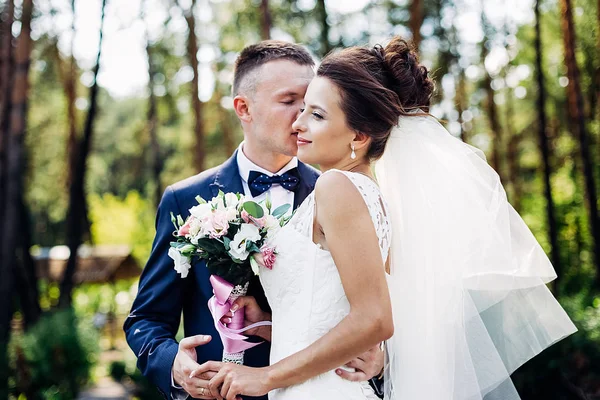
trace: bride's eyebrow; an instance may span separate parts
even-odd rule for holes
[[[309,104],[308,107],[314,110],[319,110],[326,114],[327,114],[327,111],[325,109],[318,105],[313,104]]]

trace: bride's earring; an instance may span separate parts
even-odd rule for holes
[[[351,144],[351,149],[352,149],[351,153],[350,158],[354,160],[355,158],[356,160],[356,156],[354,144]]]

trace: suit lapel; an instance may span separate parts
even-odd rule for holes
[[[298,207],[314,189],[316,181],[317,175],[312,171],[302,162],[298,162],[298,170],[301,177],[301,181],[295,193],[294,200],[294,210],[298,208]]]
[[[216,173],[214,181],[210,186],[213,196],[217,196],[220,189],[225,193],[239,193],[244,194],[244,190],[242,184],[237,163],[237,149],[232,156],[228,160],[224,162]]]

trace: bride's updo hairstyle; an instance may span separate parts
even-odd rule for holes
[[[318,68],[317,76],[327,78],[338,88],[341,99],[341,107],[346,117],[348,126],[353,130],[371,137],[371,143],[366,156],[375,161],[382,156],[392,127],[398,123],[398,118],[402,115],[407,115],[413,110],[419,109],[427,114],[435,85],[429,77],[427,68],[419,63],[417,54],[406,41],[399,37],[395,37],[384,47],[377,45],[372,48],[360,47],[352,47],[327,55]]]

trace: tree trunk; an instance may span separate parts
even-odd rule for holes
[[[510,194],[509,199],[511,204],[515,210],[520,211],[521,191],[519,175],[519,155],[520,133],[516,132],[513,124],[514,110],[513,104],[514,96],[513,89],[506,85],[505,128],[504,136],[508,140],[507,147],[508,181],[510,184]],[[505,48],[508,54],[510,54],[510,46],[507,39],[510,34],[510,29],[508,16],[510,15],[506,14],[504,24]],[[503,74],[502,78],[506,82],[507,73],[512,64],[512,59],[503,69]]]
[[[519,176],[519,146],[521,138],[519,133],[515,131],[513,123],[514,108],[513,107],[513,91],[509,90],[507,95],[506,104],[506,127],[508,142],[507,156],[509,175],[508,181],[509,180],[511,188],[511,196],[510,201],[515,210],[520,211],[521,207],[521,200],[522,196]]]
[[[38,279],[34,261],[30,253],[32,232],[31,231],[30,217],[26,206],[21,195],[21,201],[19,206],[21,226],[20,242],[18,245],[18,251],[17,255],[18,263],[15,271],[16,285],[19,289],[20,308],[23,314],[24,326],[27,329],[34,325],[39,319],[41,315],[41,309],[39,301]]]
[[[423,0],[412,0],[410,4],[410,15],[409,26],[412,33],[412,39],[415,49],[419,49],[422,38],[421,35],[420,30],[424,20],[424,7]]]
[[[594,101],[593,106],[591,112],[593,118],[600,118],[600,107],[598,101],[600,98],[600,62],[596,67],[595,82],[595,96],[593,93],[592,96]],[[597,42],[596,43],[596,48],[597,56],[596,60],[600,60],[600,31],[597,30],[596,35]],[[600,26],[600,0],[597,0],[597,27]]]
[[[77,145],[78,141],[77,134],[76,107],[75,109],[76,93],[76,64],[74,56],[74,45],[76,32],[75,25],[75,0],[71,0],[72,17],[71,34],[71,54],[70,56],[68,70],[62,69],[63,75],[63,86],[67,102],[67,112],[69,128],[69,134],[67,142],[67,151],[69,166],[73,167],[76,165],[77,153]],[[68,170],[67,187],[71,184],[73,178],[74,172],[72,168]],[[57,55],[60,56],[57,49]]]
[[[320,37],[320,55],[323,57],[331,51],[332,49],[331,43],[329,41],[329,25],[327,21],[328,15],[325,0],[317,0],[315,8],[318,20],[321,26]]]
[[[463,115],[467,108],[466,81],[465,73],[463,68],[459,66],[459,71],[458,75],[456,79],[456,97],[455,104],[459,115],[458,120],[460,124],[460,137],[463,142],[468,143],[468,139],[469,139],[467,130],[465,128],[465,122],[463,119]]]
[[[4,209],[6,177],[6,149],[8,145],[10,113],[10,100],[12,85],[13,55],[13,38],[11,30],[14,16],[14,2],[11,0],[0,9],[0,213]],[[0,229],[0,243],[2,243],[2,229]],[[2,258],[0,249],[0,261]]]
[[[149,38],[147,37],[146,49],[148,60],[148,72],[149,76],[148,89],[149,93],[147,119],[147,129],[150,140],[151,166],[153,179],[155,183],[154,200],[155,207],[159,205],[162,195],[161,173],[163,166],[157,132],[158,121],[157,110],[157,104],[156,97],[154,93],[154,78],[155,72],[152,49]]]
[[[593,243],[594,262],[596,269],[596,284],[600,288],[600,221],[598,213],[597,196],[592,158],[590,151],[591,144],[587,130],[584,114],[583,97],[581,90],[579,69],[576,60],[575,53],[576,43],[574,23],[571,8],[571,0],[561,0],[561,24],[565,53],[565,60],[569,82],[567,86],[567,93],[570,117],[577,133],[582,160],[590,227]]]
[[[11,28],[13,23],[14,11],[14,0],[8,0],[0,10],[0,131],[7,132],[8,128],[8,119],[10,99],[12,63],[12,35]],[[0,149],[2,139],[0,136]]]
[[[15,47],[12,92],[10,98],[10,111],[9,132],[6,142],[2,143],[2,147],[6,150],[5,155],[6,183],[3,191],[4,199],[1,218],[2,223],[1,230],[0,289],[0,296],[2,300],[0,308],[0,398],[9,398],[4,390],[7,386],[7,372],[6,347],[10,334],[10,324],[14,307],[13,299],[15,284],[14,268],[17,262],[17,249],[19,245],[20,219],[20,205],[23,200],[23,179],[25,167],[25,147],[24,140],[26,132],[28,86],[28,76],[32,43],[31,38],[31,21],[33,10],[33,0],[22,0],[21,30]],[[11,10],[12,4],[8,5]]]
[[[188,9],[183,11],[188,28],[187,51],[188,61],[193,70],[192,88],[191,95],[192,95],[191,102],[194,115],[194,134],[195,138],[194,159],[194,163],[197,171],[200,172],[205,169],[205,157],[206,153],[205,148],[203,117],[203,105],[199,98],[199,75],[197,54],[198,50],[197,38],[195,32],[195,20],[194,11],[196,4],[196,0],[192,0],[192,6]]]
[[[484,66],[485,75],[483,84],[485,89],[486,94],[485,107],[492,136],[492,155],[491,164],[498,174],[502,182],[506,183],[503,172],[501,158],[502,136],[502,129],[500,126],[500,122],[498,119],[498,109],[494,100],[494,89],[492,89],[492,77],[485,67],[485,60],[489,53],[486,43],[489,38],[487,32],[489,25],[482,10],[481,18],[483,27],[486,33],[481,44],[481,61]]]
[[[261,0],[260,10],[261,34],[261,40],[267,40],[271,38],[272,19],[269,7],[269,0]]]
[[[545,108],[546,100],[546,93],[544,77],[542,66],[542,56],[541,33],[540,26],[541,24],[539,6],[540,0],[536,0],[534,8],[535,16],[535,35],[534,44],[536,56],[536,78],[538,89],[537,107],[538,115],[538,142],[542,158],[542,162],[544,178],[544,189],[546,201],[546,211],[548,223],[548,231],[551,248],[551,260],[558,276],[553,282],[554,292],[558,294],[558,284],[562,272],[558,242],[558,235],[555,216],[554,204],[551,185],[551,176],[550,153],[547,134],[547,121]]]
[[[97,105],[98,85],[97,80],[100,64],[106,4],[107,0],[103,0],[101,11],[101,20],[98,51],[93,73],[93,82],[90,92],[90,101],[82,138],[77,153],[76,165],[74,169],[73,181],[70,187],[69,196],[69,207],[67,217],[67,243],[70,250],[70,254],[60,286],[59,307],[65,307],[70,306],[73,286],[73,278],[77,265],[77,254],[85,228],[83,223],[87,209],[85,194],[85,176],[87,159],[90,149],[94,131],[94,123],[97,111]]]

